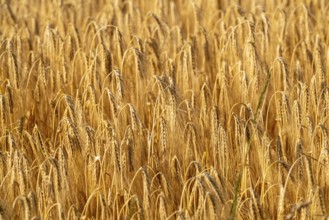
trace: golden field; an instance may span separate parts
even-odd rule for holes
[[[327,71],[329,67],[329,2],[325,0],[259,0],[241,1],[219,0],[83,0],[2,0],[0,7],[0,219],[283,219],[324,219],[329,217],[329,79]]]

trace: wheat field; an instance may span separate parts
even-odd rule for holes
[[[241,1],[219,0],[37,0],[1,0],[0,10],[0,219],[211,219],[329,219],[329,120],[329,74],[329,2],[325,0],[259,0]]]

